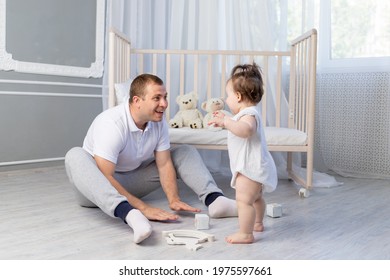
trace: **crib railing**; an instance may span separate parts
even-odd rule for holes
[[[144,49],[131,49],[129,41],[117,31],[110,33],[110,50],[114,59],[109,60],[109,83],[119,83],[145,72],[156,74],[164,80],[169,95],[170,109],[166,113],[168,120],[178,109],[175,102],[175,97],[191,91],[197,91],[200,103],[212,97],[225,97],[225,86],[231,70],[237,63],[250,63],[255,62],[262,68],[265,86],[265,94],[261,103],[262,118],[264,125],[295,128],[305,132],[314,124],[310,121],[314,119],[314,103],[315,83],[316,41],[315,30],[311,30],[292,42],[290,51],[285,52],[277,51],[244,51],[218,50],[178,50]],[[115,105],[115,93],[110,92],[109,107]]]
[[[262,118],[265,125],[271,126],[296,128],[306,133],[313,128],[315,102],[316,66],[316,30],[311,30],[294,40],[291,44],[291,50],[287,52],[273,51],[181,50],[131,49],[129,40],[116,31],[110,33],[110,50],[114,59],[109,60],[109,83],[120,83],[141,73],[152,73],[160,76],[164,81],[170,97],[170,105],[172,109],[167,111],[167,119],[177,111],[174,99],[177,95],[181,95],[191,91],[197,92],[201,101],[214,97],[225,97],[225,85],[231,70],[237,63],[250,63],[255,62],[261,66],[265,85],[265,94],[261,103]],[[115,93],[110,92],[109,107],[116,105]],[[286,82],[289,74],[289,86]]]

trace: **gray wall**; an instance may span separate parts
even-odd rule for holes
[[[67,77],[58,75],[42,75],[0,70],[0,170],[5,167],[14,166],[31,162],[48,162],[63,158],[66,152],[72,147],[81,145],[86,132],[94,117],[102,111],[101,91],[102,78]],[[87,12],[96,9],[96,1],[60,0],[56,1],[46,0],[23,1],[19,0],[7,0],[7,46],[18,56],[13,59],[34,62],[78,66],[83,67],[91,63],[95,57],[95,38],[93,32],[96,28],[96,12]],[[24,18],[28,20],[30,27],[37,23],[28,33],[22,31],[17,19]],[[48,36],[44,36],[39,32],[40,27],[48,27]],[[79,45],[70,43],[70,41],[79,42],[93,42]],[[35,36],[27,38],[28,34],[33,32]],[[22,49],[17,46],[28,46]],[[59,6],[54,8],[53,2]]]

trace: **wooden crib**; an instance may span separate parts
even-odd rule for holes
[[[250,63],[254,61],[261,67],[265,84],[265,93],[260,104],[263,123],[267,140],[267,144],[270,151],[287,152],[287,171],[291,179],[308,189],[312,187],[313,175],[313,161],[315,110],[316,74],[317,32],[313,29],[293,40],[289,51],[249,51],[209,50],[179,50],[135,49],[131,47],[130,39],[113,28],[109,32],[109,55],[108,59],[109,67],[109,107],[116,106],[121,100],[120,94],[128,94],[131,79],[142,73],[152,73],[162,78],[166,86],[169,98],[169,110],[165,113],[168,120],[174,115],[178,108],[175,102],[176,96],[192,91],[198,92],[200,103],[212,97],[225,97],[225,85],[233,66],[239,63]],[[170,137],[172,145],[183,144],[190,144],[202,149],[227,149],[227,130],[215,131],[208,129],[170,128]],[[306,176],[300,176],[293,171],[292,156],[294,152],[306,154]]]

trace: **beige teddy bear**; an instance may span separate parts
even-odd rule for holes
[[[223,128],[217,128],[212,125],[208,125],[208,123],[213,117],[213,113],[219,111],[228,116],[232,116],[232,114],[224,109],[224,105],[225,107],[224,101],[220,98],[210,98],[209,100],[205,101],[201,104],[201,108],[208,113],[203,117],[203,127],[215,130],[220,130]]]
[[[170,127],[174,128],[189,127],[193,129],[198,129],[202,128],[203,115],[197,108],[198,96],[195,92],[191,92],[183,95],[179,95],[176,99],[176,101],[179,106],[179,111],[175,115],[169,122]]]

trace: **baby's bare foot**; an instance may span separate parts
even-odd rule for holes
[[[238,232],[227,237],[225,239],[228,243],[235,244],[249,244],[254,242],[254,238],[253,234],[249,234],[241,233]]]
[[[263,232],[264,230],[264,226],[262,222],[256,222],[254,226],[254,231],[257,232]]]

